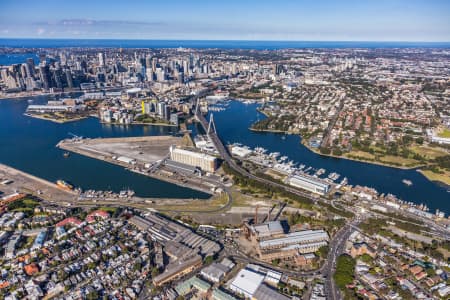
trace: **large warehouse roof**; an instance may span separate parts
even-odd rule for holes
[[[252,296],[258,288],[264,279],[264,275],[258,273],[247,269],[242,269],[237,275],[231,284],[230,288],[236,292],[245,294],[248,297],[252,297]]]
[[[285,237],[274,239],[262,241],[259,242],[260,247],[263,248],[293,244],[300,243],[316,242],[324,240],[328,240],[328,233],[323,230],[306,230],[304,231],[294,232],[286,235]]]

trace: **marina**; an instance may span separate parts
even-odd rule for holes
[[[22,116],[28,104],[28,98],[21,100],[0,100],[0,115],[5,125],[0,127],[0,135],[3,140],[14,140],[14,143],[6,143],[0,150],[0,158],[2,162],[53,182],[62,178],[85,190],[89,189],[106,191],[111,190],[117,193],[130,187],[139,197],[198,198],[208,198],[209,194],[203,193],[144,176],[137,172],[130,172],[122,167],[75,154],[65,157],[64,151],[55,147],[59,141],[73,136],[96,137],[120,137],[177,134],[177,130],[171,127],[147,126],[128,126],[100,124],[97,119],[92,118],[65,124],[56,124]],[[300,143],[302,139],[296,135],[288,135],[265,132],[253,132],[248,129],[255,120],[266,117],[257,111],[258,103],[244,104],[239,101],[226,101],[227,109],[213,113],[219,135],[225,144],[240,143],[249,147],[256,152],[269,154],[266,160],[260,162],[275,165],[273,158],[285,156],[289,158],[277,165],[278,169],[288,173],[292,171],[291,161],[296,162],[295,168],[309,175],[332,181],[336,184],[371,187],[383,195],[392,194],[403,201],[425,205],[432,211],[438,208],[446,213],[450,211],[447,188],[431,182],[414,170],[405,170],[334,158],[320,156],[310,151]],[[33,97],[35,104],[47,103],[49,96]],[[193,124],[187,128],[192,131],[195,139],[199,131]],[[339,179],[333,180],[326,177],[333,172],[340,174]],[[205,137],[201,137],[207,148],[213,151]],[[402,179],[411,180],[414,184],[410,186],[403,183]],[[315,174],[321,169],[327,170],[323,175]],[[102,173],[101,177],[91,180],[98,172]],[[5,124],[17,124],[12,128]],[[49,131],[55,135],[49,136]]]
[[[279,157],[279,153],[270,153],[267,149],[260,147],[251,148],[239,143],[235,143],[228,146],[231,153],[236,157],[245,161],[251,162],[272,172],[266,173],[276,178],[280,178],[277,176],[273,176],[273,172],[280,174],[284,183],[319,194],[324,195],[330,192],[349,191],[353,194],[357,195],[363,199],[369,199],[376,198],[381,200],[382,202],[394,204],[410,210],[410,212],[431,217],[430,209],[425,205],[402,200],[390,193],[387,194],[379,193],[376,189],[357,185],[350,185],[346,176],[338,182],[341,175],[335,172],[331,172],[327,174],[327,170],[323,168],[318,169],[291,161],[286,162],[289,158],[286,156]],[[410,180],[402,179],[403,184],[411,187],[412,183]],[[442,215],[441,211],[437,210],[436,214]],[[294,179],[298,183],[293,183]],[[307,182],[307,184],[302,184],[302,182]]]
[[[291,160],[286,156],[280,156],[280,153],[276,152],[270,152],[266,149],[261,147],[251,148],[238,143],[229,145],[229,148],[232,154],[238,157],[249,161],[257,165],[274,170],[275,171],[288,176],[301,174],[316,178],[331,183],[335,183],[340,177],[339,173],[334,172],[326,174],[327,170],[323,168],[317,169],[310,166],[305,169],[305,165],[301,165],[301,167],[296,167],[300,164]]]
[[[301,144],[301,137],[297,135],[290,135],[268,132],[255,132],[247,129],[257,120],[266,118],[263,114],[258,111],[259,103],[244,104],[240,101],[230,101],[226,111],[214,112],[214,118],[217,128],[218,134],[224,143],[230,145],[236,143],[247,146],[256,152],[264,153],[272,153],[272,155],[286,156],[291,160],[297,163],[297,168],[308,174],[312,175],[320,169],[328,170],[327,174],[334,172],[341,175],[338,179],[333,181],[338,184],[345,184],[354,186],[369,187],[381,195],[391,195],[403,202],[425,206],[431,211],[438,210],[450,213],[450,203],[447,192],[449,188],[430,181],[414,169],[401,169],[318,155]],[[408,186],[403,183],[403,179],[410,180],[414,185]],[[267,165],[274,162],[270,160],[266,160]],[[325,175],[316,175],[322,179]]]

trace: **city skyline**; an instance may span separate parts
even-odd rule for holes
[[[446,1],[379,1],[375,2],[343,1],[337,3],[330,1],[320,1],[316,3],[280,1],[276,3],[265,1],[240,3],[236,1],[228,1],[224,3],[208,3],[204,1],[193,1],[188,3],[181,1],[173,1],[169,4],[151,1],[130,1],[112,4],[102,0],[93,3],[88,1],[64,2],[50,0],[44,6],[33,1],[6,1],[0,5],[0,38],[9,38],[131,39],[204,40],[272,40],[297,41],[394,41],[445,42],[450,41],[450,20],[447,13],[450,9],[450,3]]]

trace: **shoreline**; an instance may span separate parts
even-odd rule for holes
[[[185,198],[143,197],[139,196],[135,196],[126,199],[114,198],[89,198],[81,199],[79,194],[73,190],[68,190],[60,188],[57,184],[48,180],[17,169],[11,166],[0,163],[0,174],[14,181],[3,190],[7,193],[11,193],[15,191],[35,196],[45,201],[69,207],[105,205],[133,207],[142,207],[148,209],[154,209],[158,211],[166,211],[165,207],[176,205],[181,207],[186,207],[187,212],[193,201],[209,201],[212,199]],[[227,203],[220,207],[212,209],[213,211],[220,210],[226,207]],[[204,212],[194,210],[191,212]],[[38,190],[42,191],[39,194]]]
[[[310,151],[318,155],[325,157],[329,157],[339,159],[349,160],[364,163],[376,165],[393,168],[405,170],[409,170],[420,169],[420,168],[426,166],[424,165],[420,165],[411,167],[401,166],[392,165],[381,162],[373,161],[369,161],[343,156],[338,156],[331,154],[324,154],[317,151],[312,148],[305,143],[303,138],[300,134],[294,133],[288,131],[268,129],[255,129],[251,127],[247,128],[251,131],[256,132],[265,132],[278,134],[295,135],[299,135],[302,140],[301,139],[301,144]]]
[[[65,95],[75,93],[83,93],[87,91],[79,89],[75,89],[70,91],[50,92],[37,91],[29,92],[19,92],[22,93],[30,93],[28,94],[19,94],[15,93],[7,94],[4,93],[0,94],[0,100],[21,100],[24,98],[32,98],[42,96],[61,95]],[[95,92],[107,91],[114,90],[122,90],[125,88],[123,87],[106,87],[102,89],[97,89],[92,92]]]
[[[21,95],[11,94],[12,95],[4,94],[0,94],[0,100],[21,100],[24,98],[31,98],[43,96],[57,95],[60,94],[64,95],[74,93],[83,93],[83,91],[81,90],[74,90],[74,91],[54,92],[41,92],[33,93],[25,95],[19,94]]]
[[[111,159],[102,154],[96,155],[88,151],[66,145],[64,141],[60,141],[56,146],[57,148],[71,152],[80,155],[108,163],[119,166],[124,168],[128,171],[135,173],[158,180],[166,182],[194,190],[209,194],[210,196],[214,196],[213,195],[210,190],[200,188],[196,185],[192,184],[188,184],[179,182],[173,179],[169,178],[156,174],[142,172],[133,169],[131,164],[122,163],[116,160]]]
[[[301,144],[307,148],[310,151],[318,155],[325,157],[329,157],[339,159],[349,160],[364,163],[382,166],[387,167],[404,170],[408,170],[421,169],[419,168],[426,166],[424,165],[420,165],[412,167],[401,166],[391,165],[381,162],[373,161],[368,161],[360,159],[342,156],[338,156],[331,154],[326,154],[320,153],[320,152],[313,149],[307,145],[302,140]]]
[[[256,132],[266,132],[270,133],[285,134],[290,135],[295,133],[293,133],[281,130],[267,129],[256,129],[251,127],[247,128],[251,131]]]
[[[323,154],[313,149],[306,144],[300,134],[300,136],[302,139],[301,144],[310,151],[314,153],[323,157],[328,157],[338,159],[350,160],[352,161],[369,164],[392,168],[396,169],[405,170],[415,170],[422,174],[427,180],[436,184],[442,186],[447,189],[450,189],[450,185],[442,181],[438,180],[434,180],[430,178],[426,175],[421,168],[427,165],[420,165],[411,167],[401,166],[392,165],[381,162],[372,161],[368,161],[354,158],[342,156],[338,156],[331,154]],[[255,129],[249,126],[248,130],[255,132],[263,132],[279,134],[285,134],[289,135],[296,134],[289,132],[280,130],[264,129]]]
[[[60,120],[49,118],[42,116],[25,113],[24,114],[25,116],[37,119],[53,122],[58,124],[62,124],[79,121],[89,118],[90,116],[79,117],[71,119],[64,120]]]
[[[135,125],[146,126],[144,125],[151,126],[160,126],[173,127],[177,127],[177,125],[164,123],[151,123],[137,122],[133,122],[129,124],[125,124],[113,122],[109,123],[101,121],[99,122],[103,124],[120,125]]]
[[[447,183],[437,179],[432,179],[432,177],[431,177],[421,169],[417,169],[417,172],[421,173],[426,179],[437,184],[442,186],[447,189],[450,190],[450,183]],[[441,174],[436,174],[439,175]]]

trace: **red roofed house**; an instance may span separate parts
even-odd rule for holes
[[[97,210],[88,214],[87,218],[86,216],[86,220],[88,223],[92,223],[96,221],[96,218],[106,219],[109,218],[109,213],[105,211],[101,210]]]
[[[69,217],[57,223],[56,226],[59,227],[65,226],[67,225],[78,226],[82,224],[82,221],[75,217]]]

